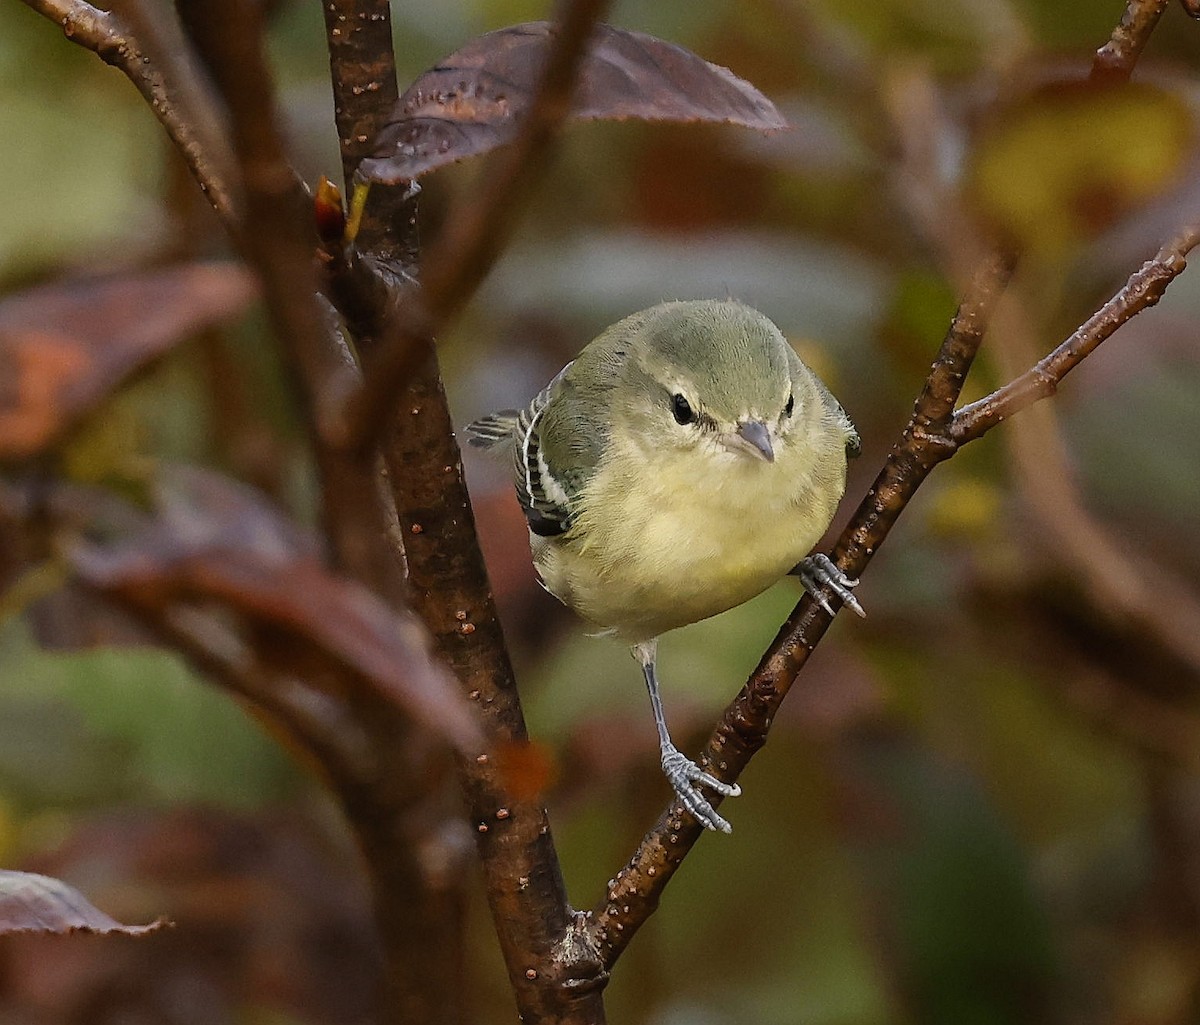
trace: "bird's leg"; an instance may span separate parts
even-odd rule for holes
[[[633,653],[641,665],[649,694],[659,738],[662,770],[686,809],[706,828],[729,833],[732,827],[714,808],[699,790],[699,785],[707,786],[723,796],[730,797],[741,795],[740,787],[718,779],[682,754],[671,741],[666,723],[656,671],[657,638],[633,646]]]
[[[851,609],[859,616],[865,618],[865,611],[851,590],[859,583],[858,579],[846,576],[827,555],[817,553],[804,558],[792,571],[801,581],[804,587],[831,617],[836,613],[831,606],[822,589],[826,585],[832,590],[845,606]]]

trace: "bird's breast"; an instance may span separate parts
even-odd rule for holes
[[[630,639],[643,639],[718,614],[759,594],[791,569],[810,549],[827,527],[843,485],[830,477],[844,479],[844,463],[782,458],[771,464],[734,455],[714,463],[683,458],[648,458],[641,452],[617,453],[600,466],[585,491],[573,529],[563,538],[535,546],[535,561],[548,589],[583,616]]]

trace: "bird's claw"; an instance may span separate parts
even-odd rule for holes
[[[860,617],[865,618],[866,612],[851,590],[860,583],[857,578],[849,578],[827,555],[817,553],[807,557],[799,563],[794,571],[806,589],[820,606],[832,617],[836,613],[822,590],[827,585],[843,603]]]
[[[724,797],[736,797],[742,793],[738,784],[724,782],[703,769],[672,746],[662,751],[661,763],[664,774],[687,811],[705,828],[727,833],[732,831],[732,825],[718,814],[712,805],[699,790],[699,785],[708,787]]]

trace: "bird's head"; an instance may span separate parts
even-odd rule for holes
[[[751,466],[773,463],[785,447],[809,394],[799,373],[804,368],[777,327],[760,312],[733,301],[700,300],[665,304],[647,311],[630,335],[623,385],[631,399],[628,412],[643,439],[652,439],[656,449],[700,451],[721,464]]]

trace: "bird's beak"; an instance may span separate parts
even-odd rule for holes
[[[760,420],[748,420],[739,422],[735,434],[725,435],[725,440],[731,449],[753,456],[769,463],[774,462],[774,453],[769,432],[765,423]]]

